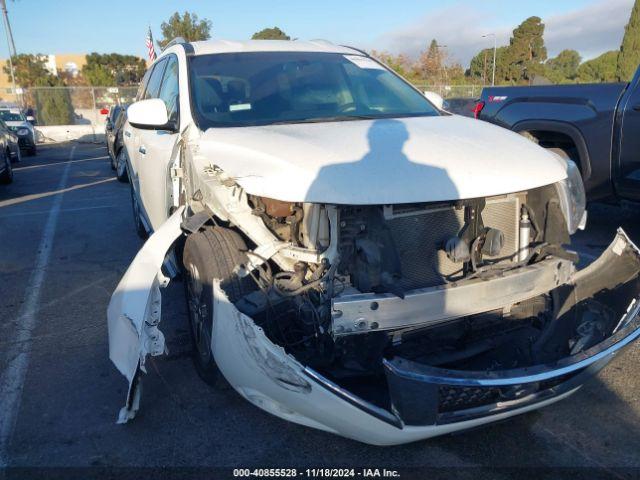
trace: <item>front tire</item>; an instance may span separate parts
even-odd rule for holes
[[[128,176],[126,150],[122,147],[118,152],[116,156],[115,164],[116,176],[118,180],[123,183],[127,183],[129,180]]]
[[[192,234],[186,239],[183,256],[185,291],[189,316],[190,330],[194,348],[194,361],[197,372],[204,382],[215,387],[221,380],[221,375],[215,363],[211,349],[213,326],[213,278],[221,279],[221,286],[232,303],[255,289],[250,277],[240,278],[234,271],[236,265],[247,263],[246,245],[241,236],[235,231],[220,227],[209,227],[204,230]]]

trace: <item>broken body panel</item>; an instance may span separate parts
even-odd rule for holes
[[[229,301],[217,278],[213,283],[214,312],[211,348],[217,364],[227,380],[243,397],[264,410],[285,419],[368,443],[380,445],[400,444],[477,426],[548,405],[575,392],[587,378],[601,369],[624,347],[640,336],[638,273],[640,269],[640,252],[620,229],[611,245],[600,258],[581,271],[568,270],[565,263],[556,261],[554,267],[557,272],[552,281],[531,281],[531,297],[537,296],[536,285],[545,285],[556,300],[551,324],[538,340],[545,344],[531,364],[521,368],[470,369],[473,365],[460,364],[460,369],[433,366],[416,359],[405,358],[401,347],[383,360],[385,380],[377,379],[388,398],[388,405],[353,391],[299,360],[269,339],[261,327]],[[139,374],[147,354],[158,355],[164,352],[163,337],[157,329],[159,309],[159,287],[167,282],[160,269],[171,245],[181,234],[182,211],[177,211],[150,239],[140,252],[121,281],[109,306],[110,357],[130,383],[126,404],[118,419],[124,422],[133,417],[139,401]],[[558,357],[554,345],[573,339],[580,330],[578,342],[589,336],[587,329],[598,334],[598,342],[582,350],[574,345],[575,353]],[[410,310],[429,312],[431,298],[417,294]],[[367,294],[367,300],[383,303],[390,295]],[[457,312],[462,315],[473,315],[471,304],[468,310]],[[477,279],[475,283],[491,284],[492,280]],[[537,269],[545,270],[545,265],[536,264]],[[469,301],[479,300],[475,293]],[[510,305],[517,295],[504,303]],[[440,322],[442,315],[433,314]]]

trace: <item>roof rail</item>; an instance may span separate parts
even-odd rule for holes
[[[175,37],[168,43],[165,46],[162,50],[163,51],[170,47],[174,45],[187,43],[187,41],[182,37]]]
[[[364,50],[359,48],[354,47],[349,45],[339,45],[342,47],[351,49],[360,53],[367,57],[370,57],[370,54]]]

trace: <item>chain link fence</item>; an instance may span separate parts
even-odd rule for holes
[[[125,105],[133,102],[138,89],[137,85],[130,87],[36,87],[21,90],[15,101],[11,101],[12,97],[7,95],[8,103],[15,103],[25,110],[29,109],[33,112],[38,126],[70,125],[93,125],[94,127],[103,126],[106,118],[104,111],[115,105]]]
[[[467,99],[478,99],[480,96],[484,86],[480,85],[436,85],[416,84],[417,88],[423,91],[432,91],[440,95],[446,99],[456,98]]]
[[[8,103],[16,103],[25,109],[32,109],[38,126],[69,125],[91,125],[95,127],[103,127],[106,117],[104,110],[116,105],[126,105],[132,103],[135,97],[138,87],[82,87],[36,87],[22,90],[16,102]],[[417,88],[423,91],[432,91],[438,93],[452,105],[461,105],[461,111],[464,115],[467,110],[467,104],[480,97],[483,87],[479,85],[434,85],[416,84]],[[7,100],[12,99],[11,95],[4,95]]]

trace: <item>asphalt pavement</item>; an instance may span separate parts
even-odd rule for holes
[[[134,232],[128,184],[117,182],[109,165],[104,146],[75,143],[41,147],[37,157],[25,157],[15,168],[14,184],[0,187],[0,441],[0,465],[16,472],[21,467],[48,469],[58,468],[99,470],[106,467],[220,467],[224,473],[238,467],[375,467],[382,468],[433,467],[472,472],[474,478],[494,478],[496,467],[588,467],[615,478],[631,478],[640,466],[640,343],[630,347],[579,392],[561,403],[481,429],[396,447],[373,447],[280,420],[252,406],[231,389],[214,390],[200,381],[193,367],[182,285],[174,281],[164,293],[162,326],[170,354],[148,360],[140,415],[126,426],[114,423],[125,398],[127,383],[108,360],[106,309],[110,295],[142,243]],[[607,247],[619,224],[624,226],[635,240],[640,240],[640,227],[633,207],[593,206],[587,231],[578,234],[577,247],[587,261]]]

